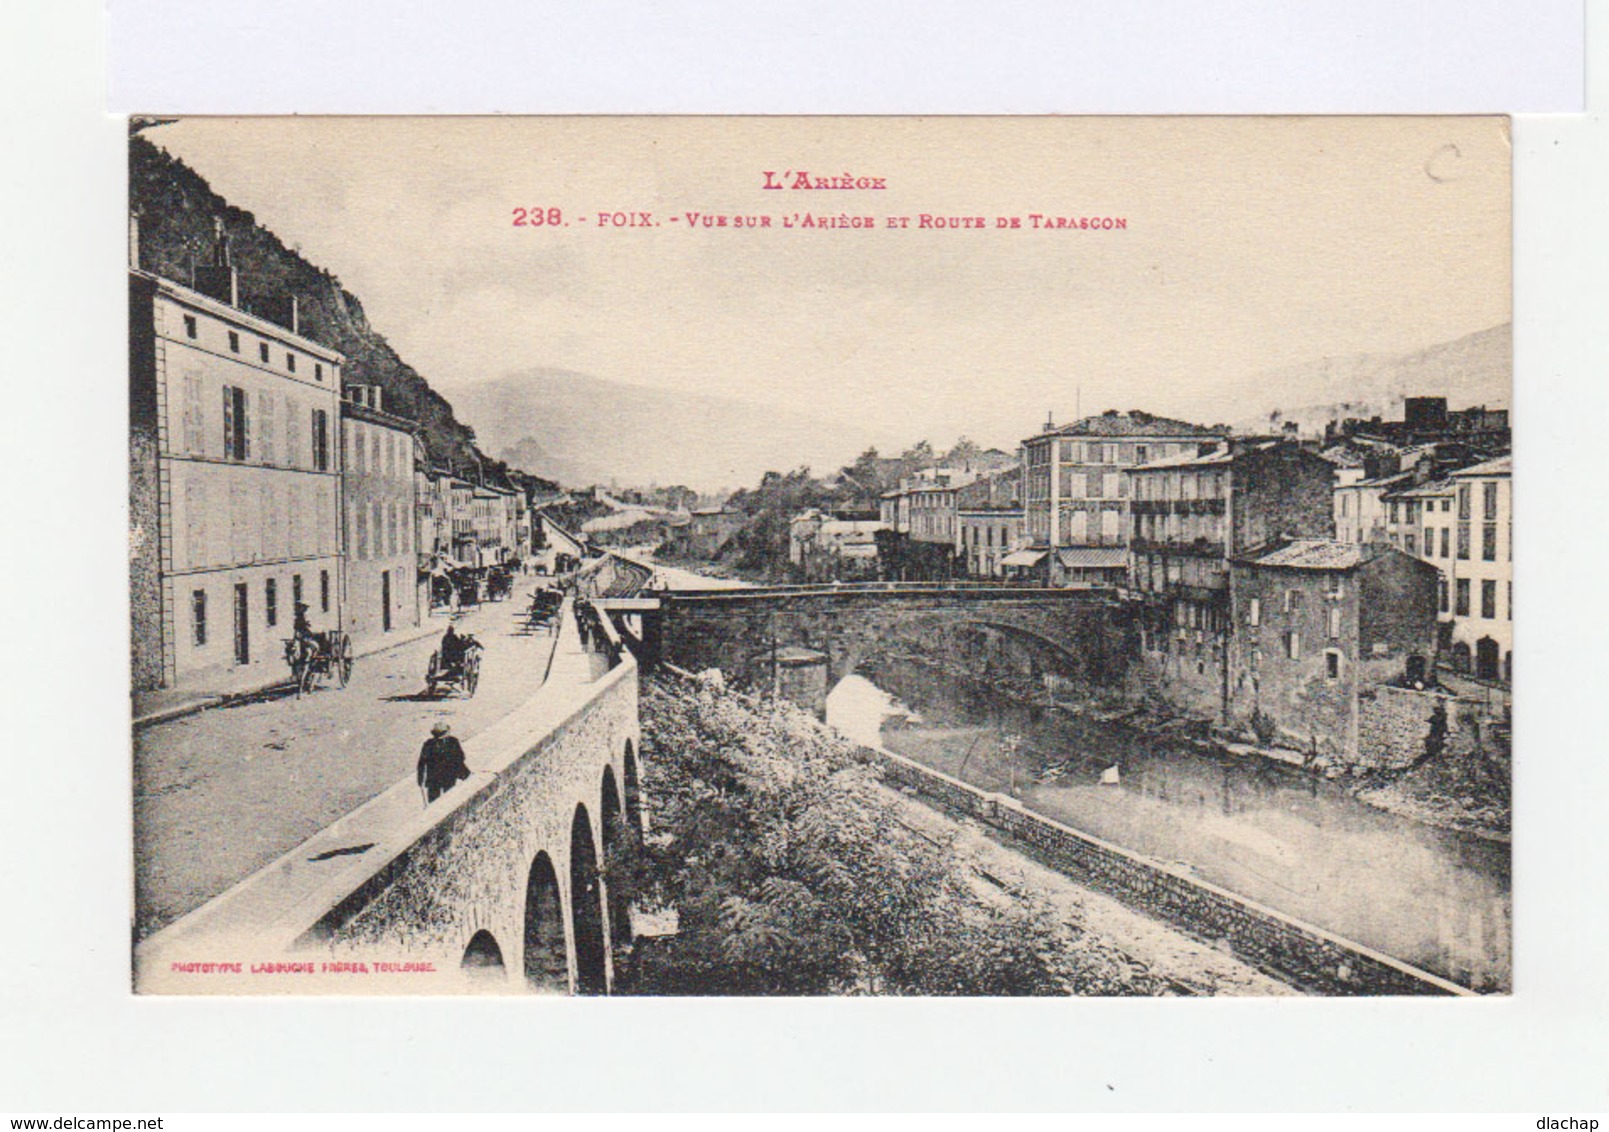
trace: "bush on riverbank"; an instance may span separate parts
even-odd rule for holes
[[[1110,947],[1040,904],[994,892],[944,843],[901,822],[898,803],[850,746],[795,709],[687,683],[649,682],[641,702],[652,836],[633,864],[610,862],[610,884],[623,885],[639,906],[677,910],[678,934],[640,941],[616,978],[618,994],[895,994],[966,995],[1131,994],[1156,991],[1155,979],[1137,977]]]

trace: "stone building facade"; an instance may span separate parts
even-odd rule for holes
[[[281,639],[290,635],[295,601],[306,601],[316,630],[342,624],[339,413],[342,355],[287,328],[238,309],[234,273],[223,252],[206,276],[208,294],[138,270],[129,270],[130,363],[132,666],[135,693],[171,689],[213,692],[256,687],[285,672]]]
[[[1281,539],[1332,538],[1332,463],[1290,440],[1230,440],[1204,453],[1190,453],[1131,467],[1129,495],[1130,522],[1128,586],[1144,605],[1142,641],[1144,662],[1178,703],[1203,714],[1227,718],[1230,698],[1228,651],[1231,560]]]
[[[342,402],[343,498],[347,545],[346,604],[348,631],[360,646],[393,633],[417,628],[421,622],[418,548],[416,544],[417,486],[416,468],[421,454],[417,424],[384,411],[380,388],[373,386],[350,386]]]
[[[1423,690],[1433,684],[1436,659],[1436,567],[1387,545],[1308,539],[1281,543],[1235,560],[1231,563],[1228,723],[1253,729],[1261,738],[1339,763],[1372,765],[1401,760],[1402,750],[1386,751],[1360,743],[1360,733],[1381,734],[1389,727],[1366,715],[1393,707],[1379,702],[1375,689],[1392,684]]]
[[[1002,561],[1023,544],[1023,513],[1021,501],[1021,468],[1017,467],[990,474],[958,489],[956,496],[957,516],[957,549],[962,557],[966,575],[980,579],[1003,578],[1007,571]]]
[[[1450,659],[1453,668],[1487,681],[1506,685],[1512,682],[1513,608],[1513,542],[1512,457],[1504,456],[1454,471],[1453,530],[1454,555],[1451,561],[1453,608]]]
[[[1029,548],[1048,552],[1041,561],[1047,583],[1060,586],[1076,579],[1068,572],[1075,567],[1081,571],[1076,580],[1091,581],[1090,570],[1100,570],[1103,580],[1120,581],[1127,565],[1121,551],[1129,542],[1127,469],[1161,459],[1195,456],[1203,446],[1222,438],[1227,430],[1160,417],[1137,410],[1123,413],[1114,410],[1058,427],[1048,422],[1044,431],[1023,441],[1023,498],[1025,537]],[[1058,549],[1116,549],[1110,556],[1069,556],[1065,563]]]

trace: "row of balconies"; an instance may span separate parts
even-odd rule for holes
[[[1153,540],[1136,536],[1131,538],[1128,543],[1130,550],[1137,553],[1158,552],[1197,556],[1222,557],[1225,553],[1224,544],[1220,541],[1200,537],[1187,541],[1181,539],[1173,540]]]
[[[1129,506],[1133,515],[1221,515],[1225,513],[1225,500],[1221,498],[1202,499],[1156,500],[1131,500]]]

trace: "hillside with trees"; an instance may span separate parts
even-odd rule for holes
[[[129,142],[129,209],[138,221],[138,268],[188,286],[193,282],[195,265],[211,262],[216,244],[216,223],[220,221],[238,277],[240,307],[245,311],[286,326],[292,297],[296,300],[300,334],[345,355],[344,383],[380,385],[387,410],[420,423],[431,462],[469,477],[495,483],[557,487],[553,482],[525,474],[479,451],[474,430],[458,419],[451,404],[395,352],[384,336],[368,323],[361,302],[331,274],[286,246],[249,211],[236,207],[212,190],[205,178],[142,135],[136,120]]]
[[[767,471],[757,486],[738,490],[727,501],[727,506],[744,514],[746,520],[725,547],[719,563],[746,575],[765,580],[779,580],[786,576],[789,557],[789,522],[797,513],[812,508],[843,514],[876,515],[881,496],[918,472],[936,467],[991,466],[1016,462],[997,450],[985,450],[965,436],[945,452],[924,439],[896,456],[883,457],[875,447],[867,448],[853,462],[826,476],[815,476],[808,467],[785,472]]]
[[[1060,911],[1026,893],[1002,894],[960,852],[903,816],[898,798],[848,743],[794,707],[749,699],[711,683],[668,679],[645,684],[642,705],[644,759],[655,786],[648,796],[651,834],[641,852],[608,861],[608,884],[628,893],[631,904],[677,922],[674,934],[644,937],[617,970],[616,993],[632,995],[1151,995],[1171,993],[1167,983],[1117,949],[1075,910]]]

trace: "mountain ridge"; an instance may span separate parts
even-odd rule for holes
[[[1472,407],[1509,408],[1512,397],[1512,323],[1502,323],[1452,340],[1401,353],[1366,353],[1324,358],[1254,373],[1229,393],[1232,399],[1263,406],[1257,414],[1243,416],[1232,424],[1238,431],[1262,431],[1282,421],[1296,421],[1305,432],[1321,432],[1325,423],[1350,418],[1400,419],[1405,396],[1446,396],[1451,410]],[[1281,391],[1271,397],[1267,390]]]
[[[538,365],[454,391],[456,403],[464,418],[475,422],[479,442],[502,458],[539,474],[571,483],[684,484],[703,490],[733,487],[757,481],[764,472],[808,465],[820,474],[849,462],[865,444],[857,429],[841,422],[714,394],[675,392]]]

